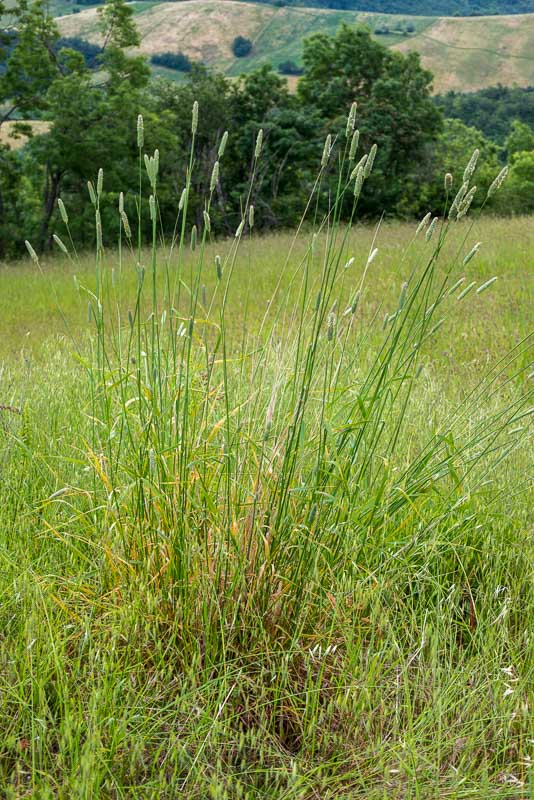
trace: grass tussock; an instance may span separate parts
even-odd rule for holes
[[[46,283],[65,325],[63,341],[47,336],[32,357],[8,341],[1,379],[1,496],[0,783],[5,797],[214,798],[516,798],[529,796],[529,676],[533,661],[528,629],[531,610],[528,471],[532,347],[521,281],[494,283],[491,257],[472,249],[480,223],[463,222],[468,186],[450,214],[457,187],[446,194],[443,218],[423,225],[361,229],[355,226],[358,194],[366,176],[354,169],[347,147],[328,141],[302,226],[295,236],[254,239],[253,186],[262,143],[259,138],[241,223],[232,241],[210,242],[209,195],[202,221],[190,229],[186,204],[194,170],[195,112],[190,164],[173,238],[159,231],[157,195],[158,155],[145,157],[140,143],[140,182],[149,185],[149,197],[138,196],[138,213],[152,217],[152,243],[144,250],[134,221],[117,212],[117,243],[101,225],[102,173],[89,190],[95,213],[95,255],[91,275],[68,235],[68,208],[61,211],[66,229],[58,243],[66,262],[53,268],[32,253],[38,281]],[[326,217],[314,215],[315,198],[339,155],[339,183]],[[4,274],[18,321],[26,289],[13,269]],[[347,196],[354,196],[353,218],[347,223],[340,216]],[[522,237],[511,243],[521,265]],[[37,303],[35,330],[44,332]]]

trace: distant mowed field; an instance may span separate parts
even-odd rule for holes
[[[293,8],[219,0],[186,0],[178,3],[135,3],[136,20],[141,36],[141,51],[147,55],[168,51],[185,53],[191,58],[222,70],[229,75],[240,75],[268,62],[275,66],[289,59],[300,62],[302,53],[302,42],[305,37],[318,31],[333,34],[342,23],[368,25],[372,31],[386,26],[390,32],[376,37],[382,42],[403,52],[414,50],[421,53],[423,64],[435,74],[434,88],[436,92],[454,90],[471,91],[499,83],[512,86],[526,86],[534,83],[534,15],[493,16],[466,18],[446,18],[377,14],[309,8]],[[59,17],[58,22],[64,36],[78,35],[95,42],[99,41],[97,10],[93,8],[74,15]],[[250,57],[235,59],[230,46],[236,35],[246,36],[254,43]],[[394,30],[400,26],[411,29],[408,34]]]

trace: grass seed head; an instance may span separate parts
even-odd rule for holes
[[[39,264],[39,260],[37,255],[34,249],[31,244],[28,240],[25,240],[25,245],[29,254],[31,258],[35,263]]]
[[[249,209],[248,220],[249,227],[251,230],[254,226],[254,206],[250,205]]]
[[[476,147],[465,169],[463,177],[463,182],[469,182],[476,168],[480,152]]]
[[[210,233],[211,231],[211,222],[209,214],[205,209],[203,212],[204,225],[207,232]]]
[[[94,187],[91,181],[87,181],[87,186],[90,198],[92,204],[96,207],[97,202],[97,198],[95,192]]]
[[[218,150],[218,158],[220,159],[223,157],[226,147],[228,139],[228,131],[225,131],[221,139]]]
[[[246,220],[242,219],[236,230],[235,234],[235,238],[239,238],[241,235],[244,227],[245,221]]]
[[[487,193],[487,198],[490,198],[502,185],[508,174],[509,169],[508,166],[505,166],[494,180],[490,186]]]
[[[360,166],[357,170],[355,178],[354,193],[354,197],[357,199],[359,196],[363,185],[364,179],[364,166]]]
[[[197,131],[198,127],[198,118],[199,106],[197,101],[195,100],[193,104],[192,111],[192,122],[191,126],[192,134],[195,135]]]
[[[452,173],[448,172],[445,174],[444,181],[444,187],[446,192],[448,192],[451,190],[453,183],[453,178]]]
[[[458,221],[464,217],[468,212],[473,200],[477,190],[477,186],[473,186],[466,195],[458,209],[457,217],[456,218]]]
[[[331,134],[328,134],[326,138],[323,150],[321,161],[321,165],[323,168],[327,165],[330,155],[332,147],[332,139]]]
[[[429,241],[432,237],[437,224],[439,218],[438,217],[434,217],[431,222],[426,232],[425,237],[426,241]]]
[[[419,224],[416,230],[416,236],[428,225],[431,219],[431,212],[428,212],[422,219]]]
[[[182,211],[185,205],[186,200],[188,192],[187,187],[182,190],[182,191],[179,202],[179,211]]]
[[[351,143],[349,151],[349,160],[350,162],[354,161],[358,146],[359,142],[360,134],[359,130],[355,130],[352,136]]]
[[[130,240],[132,236],[128,218],[126,214],[127,213],[123,211],[121,214],[121,218],[126,237]]]
[[[367,159],[365,163],[364,172],[364,177],[366,180],[369,176],[373,167],[373,166],[377,151],[377,145],[378,144],[374,143],[371,148]]]
[[[137,148],[142,149],[144,145],[144,125],[143,116],[139,113],[137,120]]]
[[[463,265],[467,265],[478,252],[480,248],[481,244],[481,242],[477,242],[472,248],[466,256],[463,261]]]
[[[123,192],[120,192],[119,197],[118,206],[119,204],[119,214],[123,215],[122,214],[124,210],[124,196]]]
[[[494,276],[488,280],[477,289],[475,293],[480,294],[485,291],[497,281],[497,276]]]
[[[454,219],[463,200],[465,196],[468,189],[468,183],[464,181],[462,185],[458,191],[451,205],[449,212],[449,219]]]
[[[356,118],[357,104],[356,102],[353,102],[350,109],[347,120],[346,131],[346,138],[348,139],[352,134],[354,130]]]
[[[68,225],[69,219],[68,220],[68,215],[64,204],[62,199],[60,197],[58,200],[58,206],[60,213],[61,218],[65,225]]]
[[[195,223],[192,227],[191,232],[191,250],[195,252],[197,240],[197,227]]]
[[[152,222],[156,222],[156,206],[155,199],[153,194],[151,194],[149,198],[149,202],[150,218]]]
[[[101,195],[103,188],[103,170],[101,167],[98,172],[97,179],[97,195],[99,199]]]
[[[214,191],[218,183],[219,177],[219,161],[215,161],[212,171],[210,182],[210,194]]]
[[[222,263],[220,255],[216,255],[215,258],[215,263],[217,279],[220,280],[222,277]]]
[[[62,251],[63,252],[68,255],[68,251],[66,247],[60,238],[55,234],[53,234],[53,239],[58,246]]]
[[[257,160],[260,156],[262,150],[263,142],[263,129],[260,129],[257,135],[255,147],[254,158]]]

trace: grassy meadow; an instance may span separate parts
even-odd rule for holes
[[[338,799],[525,798],[533,796],[530,685],[532,678],[532,498],[527,481],[531,470],[533,219],[476,218],[415,223],[348,224],[339,220],[336,199],[329,215],[294,232],[256,235],[248,201],[236,237],[210,242],[209,205],[199,230],[186,226],[187,186],[174,239],[161,240],[157,223],[157,163],[146,161],[153,197],[140,208],[153,219],[153,243],[138,243],[135,224],[118,213],[116,229],[101,231],[102,176],[92,194],[96,217],[95,253],[77,256],[64,226],[57,253],[0,267],[0,465],[0,796],[7,798],[215,798]]]

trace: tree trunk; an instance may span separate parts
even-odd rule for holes
[[[51,234],[50,233],[50,222],[57,202],[62,174],[59,169],[51,171],[49,165],[47,165],[47,174],[44,199],[43,215],[39,235],[39,249],[41,253],[50,243]]]

